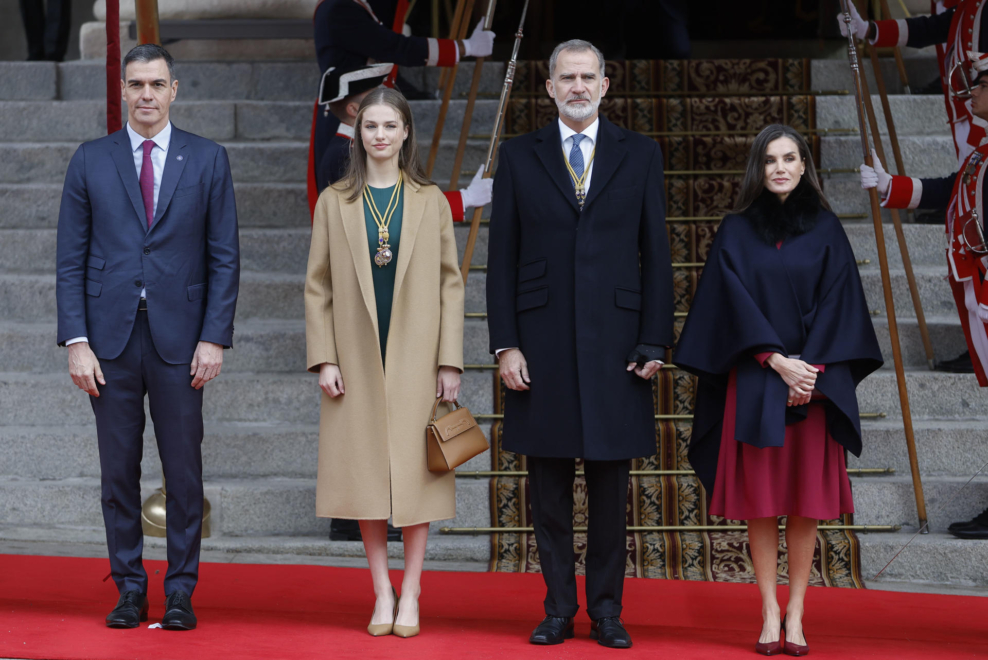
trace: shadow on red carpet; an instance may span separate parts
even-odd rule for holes
[[[193,632],[174,632],[146,628],[162,616],[164,562],[145,562],[151,577],[149,622],[134,630],[109,630],[101,622],[118,598],[112,581],[101,582],[108,570],[107,560],[6,555],[0,557],[0,657],[37,659],[150,660],[296,660],[346,658],[460,659],[465,658],[588,658],[618,653],[599,646],[588,637],[589,620],[582,611],[577,620],[577,638],[555,647],[529,646],[527,636],[542,616],[543,583],[540,575],[526,574],[433,572],[423,575],[422,634],[414,639],[372,638],[365,631],[373,603],[367,570],[297,565],[203,564],[193,603],[201,626]],[[812,587],[808,596],[807,637],[814,657],[910,659],[988,657],[988,599],[981,598]],[[625,622],[634,639],[634,648],[619,653],[622,658],[751,658],[760,625],[760,603],[755,586],[675,581],[630,579],[625,582]],[[400,585],[400,572],[392,577]]]

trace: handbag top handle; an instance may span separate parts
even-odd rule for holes
[[[433,408],[431,416],[431,422],[434,423],[436,422],[436,414],[438,410],[438,406],[442,401],[442,397],[437,397],[436,401]],[[452,402],[456,409],[462,408],[458,401]]]

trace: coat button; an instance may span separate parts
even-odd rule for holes
[[[145,248],[143,252],[145,256],[146,255],[149,255],[151,251],[150,252],[150,248]]]
[[[138,280],[134,283],[136,287],[140,287],[142,286],[142,282]]]

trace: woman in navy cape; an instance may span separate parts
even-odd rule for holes
[[[698,377],[689,459],[710,498],[710,513],[734,520],[747,520],[751,554],[763,604],[763,628],[756,650],[764,655],[809,653],[802,631],[803,604],[816,543],[817,522],[854,512],[844,450],[861,455],[861,434],[855,386],[883,363],[850,244],[840,222],[821,193],[807,144],[800,134],[788,126],[771,125],[756,136],[748,162],[737,211],[724,218],[713,243],[674,357],[675,364]],[[786,537],[788,552],[790,597],[783,623],[776,595],[778,516],[787,516]]]

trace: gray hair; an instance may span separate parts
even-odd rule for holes
[[[596,55],[599,63],[599,73],[602,80],[605,75],[605,62],[603,54],[599,49],[589,42],[581,39],[573,39],[557,45],[551,55],[549,62],[549,70],[550,78],[553,78],[558,57],[563,51],[573,51],[580,52],[590,50]]]
[[[126,79],[126,67],[131,63],[136,61],[145,63],[160,60],[164,60],[167,66],[171,80],[176,80],[174,68],[174,59],[167,50],[156,44],[147,43],[136,46],[127,53],[123,60],[121,73],[122,78]]]

